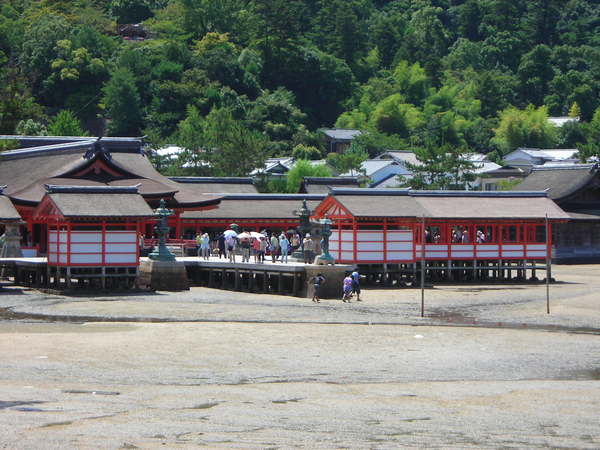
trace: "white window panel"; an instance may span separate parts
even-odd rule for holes
[[[452,254],[452,258],[473,258],[473,252],[471,251],[454,251],[453,249]]]
[[[357,255],[357,260],[360,261],[383,261],[383,252],[359,252]]]
[[[520,244],[511,245],[509,244],[503,244],[502,248],[504,252],[505,251],[513,251],[518,250],[516,251],[521,251],[524,249],[524,245]]]
[[[137,232],[126,232],[108,231],[106,234],[106,242],[113,243],[132,243],[137,244]]]
[[[479,251],[478,249],[477,254],[477,258],[479,259],[494,258],[498,258],[499,256],[499,251]]]
[[[100,244],[87,244],[73,243],[71,246],[71,252],[74,253],[101,253],[102,251],[102,245]]]
[[[513,258],[523,258],[523,251],[503,251],[502,256],[504,258],[508,257]]]
[[[357,239],[359,242],[366,241],[383,241],[383,230],[381,231],[358,231],[357,234]]]
[[[105,247],[107,253],[124,253],[122,252],[136,253],[137,248],[136,244],[109,244],[107,243]]]
[[[137,258],[135,254],[107,254],[105,258],[106,260],[106,264],[117,263],[128,263],[137,264]]]
[[[100,243],[102,240],[102,236],[101,232],[95,232],[97,231],[89,232],[85,232],[77,231],[71,233],[71,243],[78,243],[82,242],[89,243]]]
[[[410,250],[412,251],[413,246],[412,242],[389,242],[388,240],[387,245],[387,249],[388,251],[392,250]]]
[[[383,251],[384,247],[384,243],[382,242],[358,242],[357,246],[357,250],[359,251],[364,250]]]
[[[390,241],[411,241],[412,243],[413,237],[413,233],[410,231],[388,231],[387,234],[387,240]]]
[[[395,261],[412,261],[413,257],[413,253],[411,252],[388,252],[387,255],[388,260],[390,261],[394,260]]]
[[[102,264],[102,258],[101,254],[71,254],[71,264]]]

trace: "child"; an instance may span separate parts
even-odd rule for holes
[[[343,283],[343,296],[342,301],[345,302],[350,302],[350,299],[352,295],[353,285],[353,281],[352,277],[349,275],[344,278]]]

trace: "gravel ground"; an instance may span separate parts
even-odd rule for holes
[[[420,290],[364,290],[364,302],[325,301],[317,305],[305,299],[238,293],[197,288],[182,294],[165,293],[94,298],[57,296],[9,287],[0,294],[4,317],[0,327],[0,448],[194,448],[201,446],[228,448],[518,448],[529,447],[600,448],[600,310],[596,293],[600,284],[600,266],[555,266],[554,276],[561,282],[551,286],[551,315],[545,314],[545,287],[540,285],[438,286],[425,292],[426,318],[420,318]]]

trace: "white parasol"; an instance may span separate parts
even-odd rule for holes
[[[223,234],[226,239],[233,237],[235,237],[238,235],[237,232],[231,229],[227,229],[229,230],[225,230]]]

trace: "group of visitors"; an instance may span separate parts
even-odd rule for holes
[[[241,255],[243,262],[250,262],[251,255],[255,263],[265,263],[265,255],[270,255],[273,263],[279,262],[287,263],[289,255],[301,247],[304,247],[303,259],[305,264],[311,264],[315,256],[315,243],[308,232],[303,239],[296,231],[285,231],[269,233],[265,230],[259,233],[243,231],[242,233],[228,232],[221,233],[214,241],[211,249],[211,240],[208,233],[197,233],[195,238],[198,251],[198,257],[203,259],[208,260],[211,254],[224,258],[232,262],[236,262],[236,255]]]
[[[454,244],[466,244],[470,243],[470,239],[468,229],[460,227],[452,228],[450,235],[450,242]],[[425,241],[427,243],[437,244],[442,243],[442,240],[439,231],[435,228],[431,229],[426,229],[424,233]],[[481,244],[488,241],[486,234],[482,229],[477,229],[476,236],[476,243]]]
[[[358,271],[355,270],[346,276],[343,281],[342,301],[346,303],[350,303],[353,296],[356,295],[356,300],[360,302],[361,301],[360,296],[361,291],[360,286],[360,275]],[[322,287],[326,280],[322,273],[319,273],[311,279],[313,287],[313,294],[312,301],[318,303],[320,302],[321,292]]]

